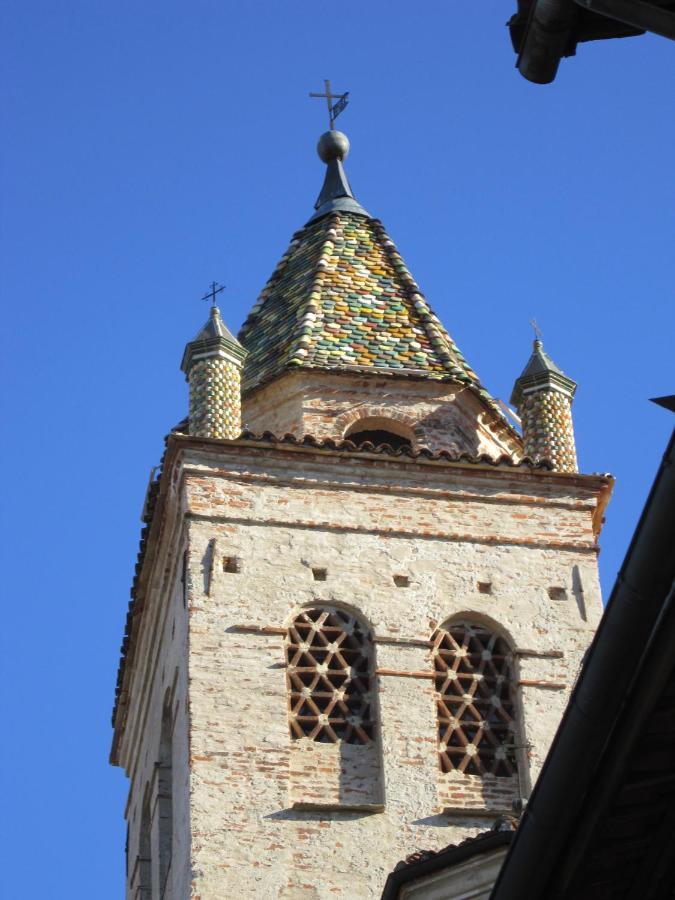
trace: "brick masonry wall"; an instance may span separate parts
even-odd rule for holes
[[[500,418],[484,406],[471,391],[462,386],[428,380],[422,381],[397,377],[341,375],[309,370],[289,374],[245,397],[243,401],[243,423],[252,432],[271,431],[279,436],[289,432],[298,436],[310,434],[318,438],[342,439],[349,428],[365,418],[393,419],[409,432],[414,445],[474,454],[486,453],[494,457],[506,454],[522,457],[522,447],[518,438],[506,428]]]
[[[498,629],[516,649],[524,748],[518,793],[526,795],[542,763],[601,609],[591,517],[597,488],[578,479],[496,470],[427,466],[239,446],[212,452],[185,451],[177,491],[185,510],[189,541],[188,654],[190,729],[189,783],[193,897],[208,900],[236,896],[276,898],[378,897],[394,863],[419,848],[439,848],[484,829],[515,788],[443,775],[438,765],[431,657],[426,643],[435,628],[453,616],[469,617]],[[378,775],[381,804],[364,795],[363,766],[354,767],[334,744],[303,761],[302,742],[291,741],[288,723],[283,629],[305,604],[341,605],[365,617],[374,632],[380,746],[367,763]],[[222,559],[237,559],[239,572],[223,571]],[[312,567],[327,568],[326,582],[314,581]],[[395,587],[393,576],[408,575],[409,587]],[[477,583],[490,584],[491,594],[482,593]]]
[[[289,749],[289,799],[292,806],[299,809],[326,808],[344,809],[350,807],[360,809],[379,808],[383,805],[382,756],[380,740],[379,735],[368,745],[357,745],[346,743],[318,743],[305,738],[291,741]]]

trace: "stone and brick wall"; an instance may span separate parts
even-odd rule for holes
[[[440,848],[484,829],[515,795],[526,796],[544,758],[601,609],[592,521],[603,479],[552,475],[546,472],[368,458],[357,455],[241,442],[228,445],[174,438],[163,478],[166,495],[160,542],[152,566],[141,646],[136,650],[130,708],[119,752],[132,778],[129,811],[131,860],[144,785],[152,781],[164,691],[175,680],[174,794],[176,863],[168,898],[288,897],[292,898],[379,897],[387,874],[398,860],[419,848]],[[440,772],[430,638],[437,626],[458,615],[497,629],[515,650],[522,745],[518,780],[466,777]],[[315,744],[290,738],[285,664],[285,630],[302,608],[323,603],[353,611],[369,624],[375,639],[374,675],[379,723],[370,746]],[[187,549],[185,594],[177,562]],[[325,569],[325,580],[317,581],[314,572]]]

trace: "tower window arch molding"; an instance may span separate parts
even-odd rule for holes
[[[290,730],[292,738],[304,738],[323,743],[338,743],[365,744],[373,739],[376,724],[372,692],[373,672],[373,641],[368,627],[348,610],[335,606],[315,604],[300,611],[289,625],[285,645]]]
[[[519,736],[522,729],[517,687],[516,663],[512,642],[492,624],[467,615],[460,615],[448,620],[433,632],[431,642],[436,707],[438,759],[442,785],[463,782],[468,786],[466,805],[507,806],[519,795]]]
[[[291,803],[298,808],[381,808],[383,800],[382,762],[372,630],[360,614],[344,606],[317,601],[296,611],[288,624],[284,641],[290,746],[289,762]]]

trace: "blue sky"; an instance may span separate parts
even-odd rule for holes
[[[324,107],[306,96],[328,77],[353,99],[339,123],[353,142],[347,169],[359,201],[383,221],[431,303],[492,394],[506,399],[530,352],[532,316],[539,321],[548,353],[580,385],[574,410],[581,469],[613,473],[618,480],[602,540],[601,568],[605,591],[613,582],[672,425],[672,416],[647,400],[673,391],[674,278],[673,177],[675,45],[654,36],[582,46],[549,88],[528,84],[517,74],[505,24],[516,0],[470,3],[426,2],[258,3],[103,0],[5,0],[3,38],[2,255],[4,472],[3,723],[0,766],[9,813],[2,818],[3,896],[27,898],[123,897],[125,778],[107,765],[114,682],[148,472],[161,455],[164,433],[186,413],[186,389],[179,367],[183,347],[208,314],[200,298],[213,278],[228,285],[222,310],[229,326],[237,329],[295,230],[307,220],[324,175],[314,147],[325,126]]]

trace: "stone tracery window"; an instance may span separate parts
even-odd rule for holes
[[[352,744],[366,744],[372,740],[374,731],[371,666],[372,660],[372,640],[366,628],[348,613],[335,607],[319,606],[301,611],[289,628],[286,640],[287,681],[289,696],[289,715],[291,736],[296,739],[305,737],[317,742],[334,743],[341,741]]]
[[[505,640],[483,626],[466,622],[456,622],[437,630],[432,637],[432,651],[434,664],[440,765],[443,772],[457,771],[469,775],[510,776],[516,774],[514,703],[515,684],[511,651]]]

